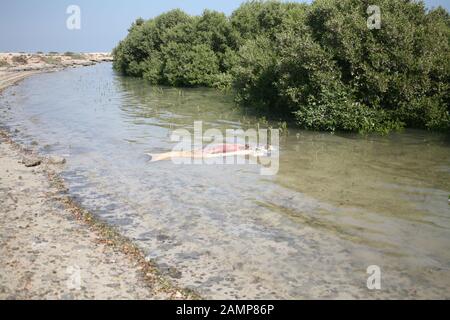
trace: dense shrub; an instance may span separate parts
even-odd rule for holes
[[[450,127],[450,18],[448,12],[441,8],[427,10],[422,1],[378,0],[371,2],[381,8],[381,28],[369,30],[367,26],[367,1],[353,0],[316,0],[312,4],[284,3],[273,1],[250,1],[243,4],[228,18],[221,13],[206,10],[201,16],[190,16],[179,10],[174,10],[150,20],[137,19],[132,25],[127,36],[114,50],[114,68],[125,74],[144,78],[152,83],[176,86],[205,86],[234,89],[239,102],[268,116],[293,120],[301,127],[328,131],[341,130],[367,132],[375,131],[384,132],[406,126],[447,131]]]
[[[27,64],[28,60],[27,56],[25,55],[17,55],[12,57],[12,62],[16,64]]]
[[[382,12],[382,29],[368,30],[366,24],[367,16],[364,2],[356,0],[335,1],[324,0],[317,1],[312,5],[307,17],[307,25],[315,42],[330,55],[329,60],[335,64],[337,78],[342,82],[350,100],[379,114],[379,120],[375,119],[374,129],[380,128],[384,122],[389,127],[394,121],[398,125],[405,124],[409,126],[438,129],[448,127],[449,119],[448,99],[449,55],[450,57],[449,43],[450,37],[449,16],[443,9],[427,12],[422,2],[382,0],[376,1]],[[388,124],[383,118],[391,120]],[[377,120],[381,125],[376,125]]]
[[[85,56],[83,54],[67,51],[69,52],[65,52],[64,55],[65,56],[69,57],[74,60],[81,60],[85,59]]]
[[[162,48],[162,53],[165,58],[164,64],[162,68],[163,82],[173,86],[181,86],[185,85],[190,86],[212,86],[214,78],[218,73],[219,68],[217,56],[215,54],[210,48],[209,46],[202,44],[192,46],[185,44],[180,44],[175,42],[171,42]]]
[[[59,57],[47,56],[43,56],[42,58],[41,56],[41,61],[42,61],[47,64],[53,65],[57,65],[61,63],[61,58]]]
[[[10,65],[7,61],[6,59],[0,59],[0,67],[9,67]]]

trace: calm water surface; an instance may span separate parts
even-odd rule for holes
[[[207,89],[178,89],[153,87],[140,80],[121,77],[113,73],[110,63],[35,76],[8,90],[0,99],[0,125],[11,130],[19,129],[14,138],[25,144],[36,145],[41,153],[63,155],[69,160],[63,173],[72,195],[95,214],[118,228],[141,247],[175,283],[194,289],[209,298],[394,298],[417,297],[450,298],[450,207],[447,202],[450,191],[450,142],[448,136],[419,131],[408,131],[383,137],[320,133],[291,130],[280,142],[280,170],[276,176],[261,176],[256,165],[225,166],[175,165],[171,161],[148,163],[144,152],[169,152],[174,144],[169,140],[172,130],[182,128],[192,130],[194,121],[204,120],[204,128],[255,128],[257,121],[234,106],[232,97]],[[366,268],[376,264],[382,269],[382,291],[368,291]]]

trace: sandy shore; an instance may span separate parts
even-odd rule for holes
[[[63,169],[64,159],[56,157],[45,159],[14,143],[10,138],[9,133],[0,131],[0,299],[177,299],[196,298],[195,295],[174,286],[158,273],[150,261],[146,260],[142,252],[113,229],[103,224],[73,202],[67,193],[64,184],[58,173]],[[35,73],[54,71],[71,66],[85,65],[110,59],[102,54],[94,54],[85,60],[72,60],[56,66],[50,66],[34,56],[27,57],[27,62],[16,66],[11,59],[18,54],[0,54],[0,62],[6,55],[9,66],[0,69],[0,91]],[[66,55],[60,61],[66,61]]]
[[[101,62],[112,61],[111,55],[107,53],[87,53],[83,54],[69,53],[70,52],[63,54],[32,54],[10,53],[0,53],[0,92],[9,86],[14,84],[33,74],[44,72],[52,72],[64,69],[70,67],[75,67],[92,65]]]

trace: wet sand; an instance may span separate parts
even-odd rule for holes
[[[58,175],[64,165],[64,160],[60,158],[43,159],[11,141],[8,132],[0,131],[0,299],[178,299],[195,298],[195,295],[176,287],[159,274],[150,261],[145,260],[143,254],[126,239],[94,218],[74,203],[66,193],[63,182]],[[50,66],[29,61],[21,66],[11,66],[0,69],[0,91],[31,75],[41,72],[55,71],[68,66],[77,66],[94,63],[92,59],[85,63],[80,62],[65,65]],[[106,58],[98,55],[98,62]],[[5,55],[10,54],[0,54],[0,59]]]

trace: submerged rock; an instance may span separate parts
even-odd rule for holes
[[[170,276],[172,278],[177,279],[181,279],[182,276],[182,272],[173,267],[169,267],[169,269],[167,271],[168,276]]]
[[[27,157],[22,159],[22,163],[26,166],[24,167],[35,167],[41,165],[42,161],[40,158],[34,157]]]
[[[54,155],[50,155],[52,156],[47,157],[47,162],[50,164],[56,164],[54,165],[64,164],[66,163],[66,159],[63,157],[58,156]]]

